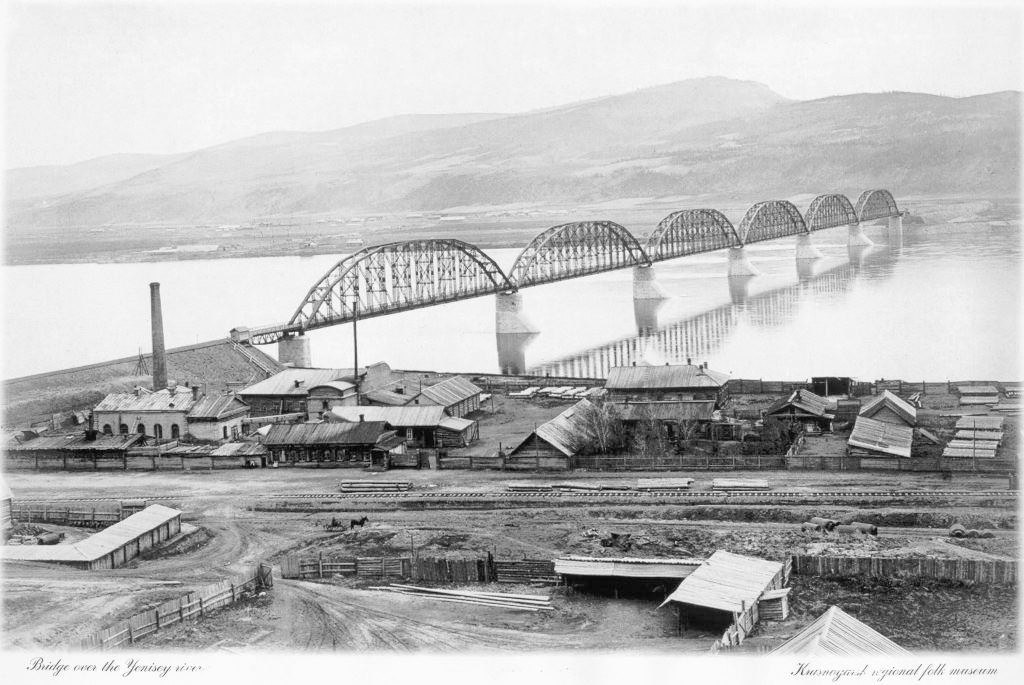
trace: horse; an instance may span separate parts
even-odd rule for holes
[[[368,522],[368,517],[364,516],[359,519],[350,519],[350,531],[356,527],[362,527]]]

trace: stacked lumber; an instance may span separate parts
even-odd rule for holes
[[[638,479],[636,489],[641,491],[652,492],[670,492],[682,490],[688,490],[694,482],[694,478],[660,478],[656,479]]]
[[[982,430],[958,429],[954,436],[953,440],[966,440],[978,442],[991,442],[1000,443],[1003,437],[1003,432],[996,430]]]
[[[345,493],[364,493],[387,492],[394,492],[407,491],[411,489],[411,483],[406,481],[341,481],[339,484],[339,491]]]
[[[550,485],[553,489],[561,491],[587,491],[591,492],[598,491],[628,491],[632,489],[630,486],[626,485],[589,482],[585,481],[573,481],[556,483]]]
[[[457,590],[446,590],[406,585],[391,584],[387,586],[374,587],[370,589],[386,591],[437,601],[486,606],[529,612],[550,611],[554,609],[550,602],[550,596],[544,596]]]
[[[767,480],[759,479],[726,479],[714,479],[712,483],[712,490],[727,491],[765,491],[770,490]]]
[[[551,492],[553,487],[549,484],[541,483],[534,483],[525,482],[521,483],[507,483],[507,490],[511,492]]]
[[[500,561],[496,560],[494,564],[496,579],[498,583],[521,584],[541,583],[548,584],[555,584],[559,582],[559,577],[555,572],[555,565],[553,560],[532,560]]]
[[[509,392],[507,397],[514,398],[520,398],[527,399],[531,398],[539,392],[541,388],[538,386],[531,386],[520,391]]]

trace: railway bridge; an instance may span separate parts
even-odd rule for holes
[[[848,225],[850,245],[871,244],[860,226],[865,222],[888,218],[890,228],[901,227],[901,213],[890,191],[881,188],[864,191],[854,204],[842,193],[816,196],[803,215],[789,200],[760,201],[748,209],[737,227],[720,211],[708,208],[686,209],[669,214],[647,235],[639,239],[620,224],[605,220],[582,221],[553,226],[535,237],[520,253],[507,274],[480,248],[459,240],[446,238],[395,242],[368,247],[342,258],[311,286],[287,322],[258,328],[238,327],[231,331],[232,340],[245,344],[279,344],[279,359],[301,366],[309,366],[308,331],[368,318],[492,294],[497,295],[497,317],[499,328],[507,332],[528,332],[519,312],[521,304],[518,293],[523,288],[633,267],[635,299],[660,299],[652,268],[653,263],[720,250],[728,250],[728,275],[747,276],[758,274],[743,250],[749,244],[795,236],[797,260],[810,260],[821,256],[809,239],[814,232]]]

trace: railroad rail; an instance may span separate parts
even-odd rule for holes
[[[429,500],[492,499],[517,500],[555,499],[614,499],[618,498],[645,499],[677,498],[681,500],[708,498],[734,499],[739,498],[775,499],[800,498],[958,498],[964,497],[1010,499],[1017,499],[1019,490],[942,490],[932,491],[910,490],[879,491],[875,490],[785,491],[676,491],[660,492],[609,490],[598,491],[509,492],[505,491],[463,492],[377,492],[355,493],[324,492],[316,493],[275,493],[243,495],[216,495],[140,496],[136,494],[132,498],[150,501],[167,501],[192,499],[237,498],[362,500],[421,499]],[[18,497],[19,503],[121,501],[123,497],[71,497],[40,499]]]

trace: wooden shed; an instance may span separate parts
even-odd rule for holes
[[[732,626],[736,628],[740,641],[751,631],[759,620],[758,602],[766,591],[782,588],[785,582],[783,563],[734,554],[719,550],[688,575],[661,605],[672,603],[677,606],[680,630],[695,626],[710,630],[724,630]]]
[[[890,470],[899,470],[910,464],[900,464],[900,459],[910,462],[913,439],[913,429],[907,426],[888,423],[861,416],[857,420],[848,442],[848,451],[851,456],[859,457],[861,468],[866,469],[876,468]]]
[[[765,410],[764,417],[765,421],[772,420],[793,426],[798,426],[808,433],[827,432],[832,430],[832,423],[835,418],[831,405],[828,400],[805,389],[794,390],[787,398],[778,401]]]
[[[564,556],[555,560],[555,572],[561,576],[566,585],[599,593],[647,598],[655,596],[662,600],[682,579],[687,577],[703,564],[703,560],[688,558],[623,558]]]
[[[478,387],[467,379],[461,376],[455,376],[425,388],[415,395],[408,401],[408,405],[435,405],[444,407],[444,411],[448,416],[460,418],[480,408],[482,389]]]
[[[594,405],[587,400],[580,400],[576,404],[562,412],[551,420],[540,425],[534,431],[511,450],[509,457],[526,456],[536,457],[538,468],[569,469],[571,458],[578,453],[580,448],[591,432],[586,416],[587,412],[593,409]]]
[[[181,512],[161,505],[152,505],[74,544],[4,546],[3,551],[3,560],[45,562],[62,564],[88,570],[110,569],[123,565],[146,550],[178,535],[181,529]]]

